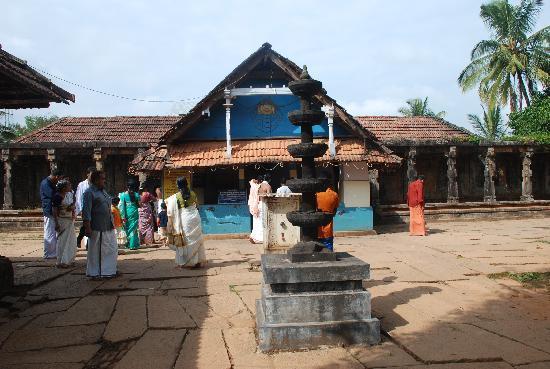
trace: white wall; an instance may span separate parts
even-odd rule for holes
[[[348,165],[344,164],[341,166],[342,170],[341,174],[342,188],[342,200],[346,207],[370,207],[370,183],[368,170],[368,166],[366,162],[358,162],[356,163],[348,163]]]

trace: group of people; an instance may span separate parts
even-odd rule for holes
[[[263,204],[262,197],[272,193],[272,189],[270,185],[268,176],[260,176],[249,181],[250,189],[248,204],[250,212],[253,218],[252,225],[252,231],[249,238],[250,242],[255,244],[264,242],[264,221],[265,211]],[[331,185],[328,185],[325,191],[316,193],[316,205],[318,210],[335,215],[340,202],[338,194]],[[318,230],[318,239],[328,250],[333,251],[334,236],[333,225],[333,220],[325,226],[320,226]],[[292,191],[286,184],[286,179],[282,178],[280,187],[275,191],[275,196],[280,197],[287,197],[291,195]],[[320,175],[320,178],[328,179],[326,175]]]
[[[198,212],[196,195],[189,187],[186,178],[178,178],[177,183],[179,191],[164,201],[159,188],[153,194],[145,190],[140,190],[136,181],[130,179],[126,191],[114,197],[108,194],[105,189],[105,173],[92,167],[87,169],[87,178],[79,184],[75,194],[70,181],[56,168],[40,183],[40,193],[44,218],[44,259],[56,259],[56,265],[61,268],[71,267],[74,263],[77,249],[86,237],[87,261],[87,276],[94,278],[110,278],[117,275],[117,265],[118,247],[124,247],[135,250],[142,244],[151,245],[155,240],[154,235],[157,229],[161,241],[176,251],[175,261],[178,267],[202,267],[206,262],[200,216]],[[82,226],[77,237],[75,230],[75,222],[79,214],[82,218]]]

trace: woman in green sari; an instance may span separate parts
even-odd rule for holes
[[[138,193],[138,184],[133,180],[129,180],[128,183],[127,191],[119,195],[120,201],[119,208],[127,237],[127,242],[126,247],[130,249],[138,249],[140,245],[140,241],[138,228],[139,222],[139,217],[140,197]]]

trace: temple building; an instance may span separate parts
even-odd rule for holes
[[[175,179],[186,175],[198,196],[204,231],[211,234],[248,233],[252,224],[247,204],[248,181],[260,174],[269,176],[274,191],[282,179],[299,177],[300,165],[287,151],[288,144],[300,141],[300,129],[289,122],[287,113],[299,107],[299,99],[288,90],[288,83],[298,79],[303,69],[276,52],[266,43],[241,63],[185,115],[171,116],[63,118],[49,126],[21,138],[3,149],[4,159],[13,169],[3,188],[14,189],[13,198],[4,199],[4,208],[26,209],[39,206],[38,183],[53,165],[63,169],[75,183],[82,179],[87,166],[94,165],[107,171],[107,189],[114,194],[123,191],[128,176],[136,176],[149,191],[161,186],[166,198],[176,191]],[[489,205],[493,208],[510,201],[522,205],[535,203],[550,208],[550,192],[550,151],[548,147],[512,143],[488,144],[473,142],[471,133],[443,120],[427,117],[352,116],[323,90],[314,101],[327,115],[321,125],[313,127],[315,140],[328,143],[329,151],[317,161],[318,170],[328,173],[342,200],[335,221],[335,231],[368,231],[373,229],[375,213],[403,216],[408,180],[418,173],[426,175],[426,200],[441,207]]]

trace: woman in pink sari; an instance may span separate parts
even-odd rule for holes
[[[141,196],[141,204],[139,208],[139,229],[140,243],[150,245],[154,242],[154,218],[152,208],[152,202],[155,198],[148,192],[143,192]]]

